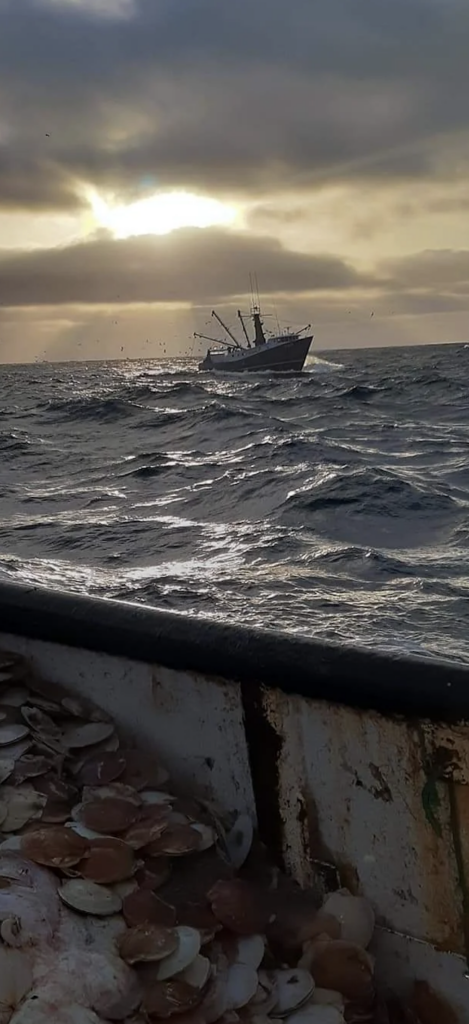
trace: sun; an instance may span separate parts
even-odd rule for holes
[[[127,205],[115,205],[93,190],[88,190],[87,196],[95,221],[99,226],[108,229],[116,239],[152,234],[157,235],[164,235],[181,228],[190,227],[203,228],[229,225],[235,220],[236,212],[232,207],[217,200],[182,191],[162,192]]]

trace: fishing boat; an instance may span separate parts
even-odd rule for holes
[[[214,343],[218,348],[208,350],[205,357],[198,366],[200,371],[239,372],[301,372],[313,340],[313,335],[309,333],[311,325],[297,331],[290,330],[274,335],[266,335],[259,305],[254,305],[248,317],[239,310],[237,315],[244,333],[244,344],[242,344],[231,329],[223,321],[216,311],[212,311],[212,317],[219,323],[229,340],[214,338],[196,332],[194,336]],[[250,338],[245,321],[249,317],[254,324],[254,338]]]
[[[342,887],[365,898],[374,910],[376,925],[370,948],[376,985],[407,1002],[416,979],[425,1002],[428,984],[453,1008],[433,1015],[378,1017],[382,1019],[469,1023],[469,903],[469,668],[465,665],[329,644],[295,635],[261,631],[125,603],[4,583],[0,585],[0,651],[26,658],[31,678],[40,680],[38,704],[48,712],[31,712],[31,700],[21,717],[17,702],[25,700],[25,683],[18,677],[7,693],[3,669],[2,725],[24,730],[24,716],[35,734],[46,731],[43,747],[49,757],[60,734],[49,720],[59,699],[78,723],[93,701],[106,715],[93,714],[94,728],[109,736],[111,718],[125,741],[120,748],[125,759],[128,745],[154,756],[167,768],[176,792],[190,793],[228,817],[239,815],[252,822],[271,860],[299,884],[316,892],[319,902]],[[32,995],[11,1020],[17,1024],[35,1021],[98,1022],[102,1014],[38,1016],[37,1005],[46,982],[39,973]],[[73,868],[61,882],[77,901],[89,896]],[[74,728],[70,746],[91,743],[90,725]],[[3,902],[11,905],[14,883],[9,859],[5,861],[9,889],[0,886]],[[340,1011],[324,1010],[324,1017],[310,1007],[311,1020],[344,1021]],[[19,932],[2,919],[2,935],[19,946]],[[2,748],[2,772],[18,750],[11,744]],[[38,757],[21,755],[29,773],[38,772]],[[7,783],[2,806],[15,798],[15,787]],[[62,987],[73,985],[71,967],[59,978]],[[373,1016],[346,1016],[346,1020],[377,1021]],[[121,1019],[125,1011],[119,1013],[101,1012],[105,1019]],[[343,927],[349,935],[353,920],[344,918]],[[150,794],[151,800],[165,800],[165,793]],[[19,893],[26,913],[25,884]],[[48,841],[47,831],[39,837],[43,847]],[[36,941],[27,933],[27,950]],[[57,943],[50,956],[60,956]],[[96,932],[96,916],[88,927]]]

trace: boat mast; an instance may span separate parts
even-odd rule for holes
[[[261,319],[260,302],[259,291],[258,287],[257,272],[253,276],[250,272],[251,299],[252,303],[252,309],[251,314],[254,325],[255,333],[254,345],[257,347],[262,346],[266,344],[266,340],[263,328],[263,323]]]
[[[228,335],[230,337],[237,348],[243,348],[239,343],[234,335],[221,319],[219,315],[213,309],[212,316],[217,320]]]
[[[240,319],[248,347],[251,348],[251,344],[247,330],[244,321],[243,316],[240,310],[238,310],[238,318]]]

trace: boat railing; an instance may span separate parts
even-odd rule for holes
[[[460,1021],[469,1024],[469,665],[329,643],[311,638],[258,630],[136,605],[4,583],[0,585],[0,645],[30,655],[38,671],[101,703],[140,744],[157,748],[180,784],[195,780],[200,792],[225,808],[251,814],[257,821],[260,835],[275,858],[301,882],[326,891],[341,885],[367,896],[377,912],[376,970],[399,987],[415,975],[432,982],[460,1008]]]

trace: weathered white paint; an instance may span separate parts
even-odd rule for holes
[[[214,801],[227,811],[243,811],[255,817],[255,808],[244,731],[240,694],[237,687],[225,681],[205,678],[96,653],[0,634],[0,647],[29,656],[44,679],[65,685],[71,691],[92,699],[112,715],[118,726],[135,744],[155,751],[167,767],[176,783]]]
[[[425,816],[421,795],[427,780],[422,765],[419,733],[412,724],[389,719],[374,712],[364,712],[288,696],[276,691],[266,691],[264,701],[269,718],[282,738],[284,755],[281,759],[281,796],[285,827],[285,849],[291,870],[305,878],[314,874],[310,859],[328,860],[343,867],[345,876],[356,872],[359,887],[374,904],[383,923],[401,932],[464,951],[461,927],[461,899],[449,815],[449,799],[444,782],[437,785],[441,803],[437,814],[443,834],[440,839]],[[307,808],[311,831],[308,846],[302,839],[295,816],[295,802],[301,801]],[[469,728],[464,739],[469,747]]]
[[[469,726],[413,722],[293,696],[269,688],[267,679],[263,697],[264,712],[281,742],[277,799],[281,814],[285,862],[303,884],[313,883],[319,862],[336,865],[343,880],[372,900],[380,923],[375,942],[378,974],[389,979],[397,990],[405,990],[406,983],[417,976],[435,984],[458,1007],[462,1024],[469,1024],[469,980],[464,952],[463,903],[455,846],[454,807],[460,816],[459,847],[469,876]],[[0,634],[0,646],[29,655],[42,675],[92,699],[108,710],[133,741],[154,750],[167,765],[176,781],[217,802],[227,811],[238,810],[256,814],[239,685],[231,682],[60,646]],[[423,795],[430,765],[440,765],[435,830],[425,810]]]

